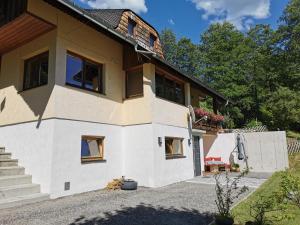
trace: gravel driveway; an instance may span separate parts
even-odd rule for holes
[[[98,224],[105,225],[183,225],[202,225],[209,224],[212,220],[213,213],[217,211],[214,202],[215,197],[213,185],[185,182],[179,183],[160,188],[153,189],[147,188],[140,188],[136,191],[131,192],[121,191],[108,191],[102,190],[43,202],[0,211],[0,225],[58,225],[63,225],[67,224],[74,225],[94,225]]]

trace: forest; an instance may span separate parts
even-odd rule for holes
[[[237,128],[258,125],[266,125],[269,130],[287,130],[300,132],[300,0],[290,0],[278,21],[277,29],[272,29],[270,25],[258,24],[245,31],[239,31],[231,24],[227,22],[211,24],[207,30],[200,35],[199,43],[193,43],[190,39],[185,37],[178,39],[173,31],[165,28],[160,35],[166,60],[178,67],[190,75],[196,76],[209,86],[226,96],[230,101],[227,107],[222,108],[221,112],[225,117],[225,127],[230,128]]]

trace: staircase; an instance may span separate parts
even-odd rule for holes
[[[49,194],[42,194],[40,191],[40,185],[32,183],[32,179],[31,175],[25,175],[25,169],[18,166],[18,160],[14,159],[11,159],[11,153],[4,152],[6,148],[0,147],[0,209],[13,207],[31,203],[33,203],[49,199]]]

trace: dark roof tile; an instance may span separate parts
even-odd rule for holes
[[[103,20],[115,29],[117,28],[120,22],[123,12],[128,11],[125,9],[83,9],[87,12],[96,18],[99,19]]]

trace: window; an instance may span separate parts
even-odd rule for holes
[[[92,61],[79,56],[73,55],[74,54],[68,52],[67,57],[66,83],[69,85],[96,92],[104,94],[103,93],[103,89],[104,85],[103,84],[103,65],[98,63],[92,62]]]
[[[181,138],[174,138],[166,137],[165,140],[165,149],[166,157],[169,158],[181,156],[183,156],[183,139]]]
[[[26,60],[25,62],[24,69],[24,75],[23,90],[25,90],[45,85],[48,83],[48,70],[49,52],[46,52]]]
[[[143,95],[143,72],[141,71],[136,71],[132,72],[127,72],[126,75],[126,98],[129,98]]]
[[[134,20],[130,19],[128,19],[128,34],[132,36],[134,36],[134,34],[136,23]]]
[[[181,83],[170,78],[159,74],[156,74],[156,96],[175,102],[183,105],[185,104],[184,83]]]
[[[104,149],[103,148],[104,137],[88,136],[82,136],[81,145],[81,161],[84,162],[90,161],[103,160]]]
[[[154,48],[155,46],[156,37],[152,34],[150,34],[150,43],[149,43],[151,48]]]

